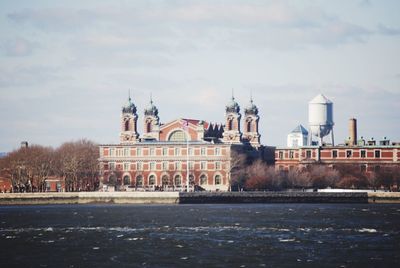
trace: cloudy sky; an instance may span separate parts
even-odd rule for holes
[[[359,136],[378,139],[384,136],[400,142],[400,1],[339,0],[335,1],[139,1],[28,1],[2,0],[0,7],[0,152],[18,148],[22,139],[37,144],[57,146],[66,141],[87,138],[99,143],[118,143],[120,108],[127,100],[129,90],[139,110],[140,131],[142,127],[143,110],[148,103],[151,92],[160,112],[161,123],[183,117],[201,119],[213,122],[224,122],[224,106],[229,102],[232,89],[242,109],[248,104],[251,92],[260,111],[260,126],[263,144],[281,146],[286,144],[286,135],[300,123],[307,126],[307,104],[316,94],[323,93],[334,102],[335,140],[341,143],[347,136],[347,123],[350,116],[358,119]]]

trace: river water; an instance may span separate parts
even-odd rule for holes
[[[38,206],[0,206],[0,267],[323,267],[400,267],[400,204],[253,204],[203,205],[60,205]]]

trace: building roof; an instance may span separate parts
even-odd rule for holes
[[[227,104],[226,108],[226,112],[228,112],[239,113],[240,111],[240,107],[239,105],[235,100],[234,96],[232,95],[231,101]]]
[[[306,135],[308,135],[308,132],[301,124],[297,126],[291,133],[300,133]]]
[[[245,109],[245,114],[251,114],[258,115],[258,110],[257,106],[253,103],[253,99],[251,98],[250,97],[250,102],[246,108]]]
[[[320,94],[318,95],[312,99],[309,103],[314,104],[325,104],[332,103],[332,101],[331,101],[326,97],[322,94]]]
[[[137,110],[137,109],[133,102],[132,101],[130,95],[127,102],[122,108],[122,112],[124,113],[128,113],[135,114]]]

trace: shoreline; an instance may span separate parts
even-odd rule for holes
[[[0,194],[0,205],[35,205],[58,204],[158,204],[210,204],[233,203],[339,203],[400,203],[400,192],[300,192],[188,192],[190,193],[182,192],[69,192],[53,193],[6,193]]]

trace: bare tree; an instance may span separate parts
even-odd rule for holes
[[[57,168],[59,175],[63,177],[65,181],[65,186],[67,191],[94,190],[98,187],[98,170],[99,172],[98,160],[99,154],[97,145],[90,141],[83,139],[76,142],[68,142],[61,145],[56,151],[57,157]]]
[[[263,160],[257,160],[247,167],[247,179],[245,185],[247,190],[277,190],[281,188],[282,180],[282,175],[279,171],[278,173],[273,166],[268,166]]]
[[[310,174],[306,169],[302,170],[298,168],[293,168],[295,169],[290,169],[287,173],[285,177],[286,181],[286,187],[289,188],[302,188],[300,189],[308,188],[312,186],[310,175]]]
[[[229,165],[228,170],[228,184],[229,184],[228,188],[230,192],[232,189],[232,185],[237,185],[238,189],[238,191],[242,185],[243,188],[244,182],[244,177],[247,158],[246,154],[235,151],[232,151],[231,153]]]

